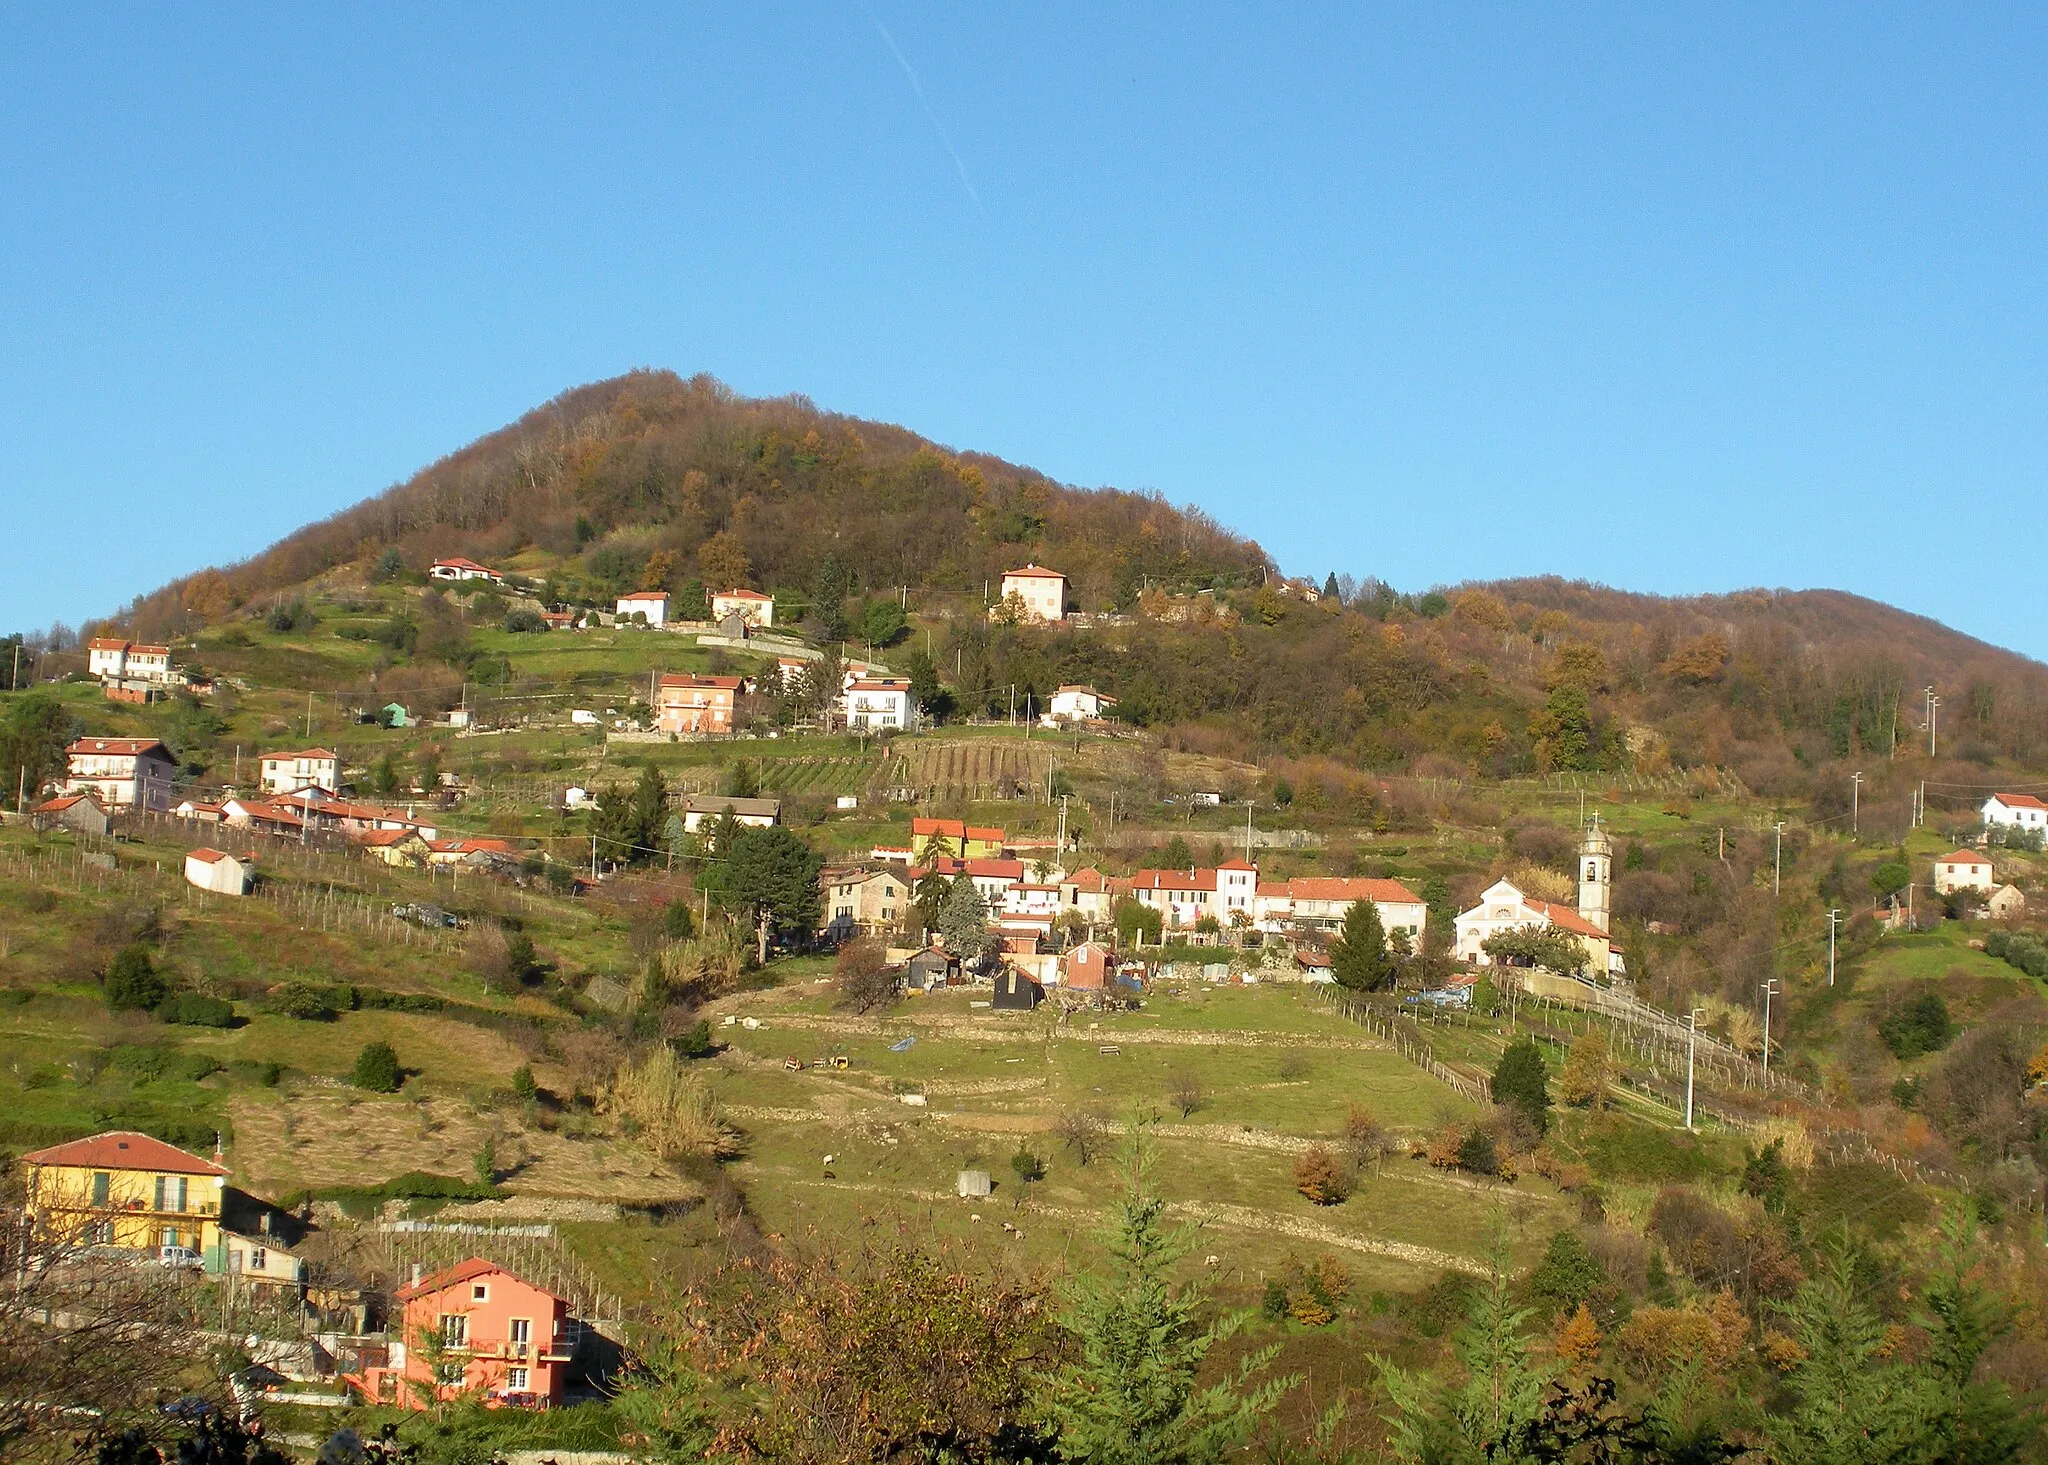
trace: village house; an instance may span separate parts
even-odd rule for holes
[[[447,839],[429,839],[427,861],[430,866],[481,869],[497,868],[518,863],[520,856],[518,850],[506,840],[492,837],[467,837]]]
[[[200,848],[187,852],[184,863],[184,878],[195,887],[217,893],[238,896],[248,893],[254,881],[254,860],[249,857],[239,857],[213,848]]]
[[[139,682],[161,686],[172,681],[171,651],[168,646],[136,643],[115,639],[95,639],[88,644],[88,673],[106,683]]]
[[[466,558],[454,557],[435,560],[427,572],[430,578],[446,581],[464,581],[481,580],[496,584],[503,582],[502,574]]]
[[[781,802],[777,798],[690,794],[683,796],[678,802],[686,832],[698,833],[720,822],[728,812],[742,826],[764,828],[780,824]]]
[[[658,730],[680,734],[729,734],[732,730],[735,706],[741,683],[739,677],[684,674],[668,674],[661,676],[657,685],[655,719]]]
[[[222,822],[232,827],[246,828],[259,833],[300,837],[305,831],[305,821],[288,807],[274,806],[268,801],[235,797],[222,803]]]
[[[167,811],[172,803],[176,761],[160,741],[149,738],[87,738],[74,741],[67,749],[68,775],[61,787],[62,794],[92,794],[109,813],[127,810]]]
[[[42,1230],[67,1244],[107,1246],[154,1254],[167,1247],[184,1249],[196,1263],[218,1248],[227,1167],[134,1131],[110,1131],[22,1155],[28,1217]]]
[[[40,833],[64,827],[78,833],[104,837],[111,832],[111,817],[92,793],[59,795],[33,806],[30,811],[30,825]]]
[[[1366,900],[1374,904],[1388,938],[1404,937],[1412,950],[1419,950],[1427,917],[1426,903],[1399,882],[1391,879],[1298,877],[1290,881],[1260,883],[1253,917],[1259,930],[1272,934],[1307,931],[1331,932],[1340,929],[1352,904]]]
[[[960,859],[1000,857],[1005,851],[1006,831],[1000,828],[969,826],[960,820],[914,816],[912,820],[911,859],[922,863],[934,852]]]
[[[410,831],[431,842],[439,837],[439,830],[432,822],[417,818],[409,811],[336,798],[317,788],[307,788],[292,794],[273,797],[265,801],[266,807],[290,813],[305,821],[310,829],[335,831],[351,837],[375,832]]]
[[[224,821],[224,810],[221,803],[188,798],[178,803],[171,811],[174,817],[193,822],[218,824]]]
[[[1257,867],[1243,860],[1232,860],[1218,867],[1181,870],[1139,870],[1131,879],[1131,896],[1140,903],[1160,911],[1164,927],[1171,929],[1190,929],[1206,918],[1213,918],[1223,929],[1253,921],[1257,890]]]
[[[1066,616],[1067,580],[1062,573],[1028,563],[1023,568],[1006,572],[1002,578],[999,603],[990,610],[992,618],[1000,616],[1006,608],[1014,610],[1024,620],[1043,623],[1062,621]]]
[[[1088,922],[1107,922],[1113,915],[1114,896],[1109,879],[1096,869],[1090,866],[1064,878],[1060,883],[1063,908],[1076,912]]]
[[[1942,856],[1933,865],[1933,884],[1937,892],[1944,896],[1962,888],[1988,893],[1995,888],[1992,862],[1982,855],[1970,851],[1956,850]]]
[[[2032,795],[2004,793],[1995,793],[1984,804],[1980,813],[1987,828],[2010,828],[2037,835],[2048,834],[2048,803]]]
[[[384,1363],[370,1365],[347,1379],[368,1401],[420,1410],[456,1397],[474,1397],[487,1407],[557,1408],[564,1401],[566,1368],[574,1351],[576,1326],[569,1317],[566,1300],[483,1258],[475,1258],[397,1289],[392,1298],[403,1309]]]
[[[330,793],[338,792],[339,756],[334,750],[318,747],[297,751],[263,754],[258,760],[260,785],[267,794],[288,795],[308,789],[320,789]]]
[[[723,621],[728,616],[736,615],[748,626],[756,629],[773,627],[774,621],[774,603],[773,596],[742,588],[738,588],[714,594],[710,601],[713,620]]]
[[[1989,918],[2005,919],[2018,916],[2024,909],[2026,903],[2023,893],[2010,883],[2000,885],[1988,895],[1980,914]]]
[[[1116,699],[1100,693],[1091,685],[1061,685],[1048,701],[1045,719],[1051,723],[1091,721],[1100,719],[1106,709],[1116,705]]]
[[[636,622],[635,617],[643,617],[648,627],[661,627],[667,623],[670,598],[666,592],[644,591],[618,597],[614,613],[621,623]]]
[[[847,730],[854,732],[892,730],[907,730],[914,726],[915,708],[907,678],[874,678],[853,681],[841,700]]]
[[[349,837],[351,843],[361,849],[366,857],[394,867],[418,867],[427,864],[432,848],[416,829],[393,830],[376,830],[352,833]]]
[[[910,885],[900,872],[828,868],[819,875],[825,921],[820,933],[825,940],[836,943],[850,940],[857,936],[884,933],[897,929],[909,905]]]

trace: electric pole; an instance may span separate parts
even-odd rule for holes
[[[1929,759],[1936,757],[1936,732],[1938,717],[1938,710],[1941,700],[1936,694],[1934,686],[1930,685],[1923,690],[1927,711],[1927,720],[1929,740]]]
[[[1841,920],[1839,908],[1830,910],[1827,914],[1829,923],[1828,984],[1832,988],[1835,983],[1837,931]]]
[[[1770,1051],[1771,998],[1777,989],[1776,979],[1772,979],[1761,985],[1764,997],[1763,1073],[1768,1078]]]
[[[1859,771],[1852,774],[1852,834],[1860,834],[1860,784],[1863,779],[1864,775]]]
[[[1774,862],[1774,897],[1780,893],[1781,885],[1782,855],[1782,833],[1784,826],[1783,821],[1778,821],[1775,827]]]
[[[1685,1113],[1685,1126],[1689,1132],[1694,1126],[1694,1063],[1697,1033],[1697,1020],[1705,1009],[1692,1009],[1688,1015],[1689,1034],[1687,1057]]]
[[[1245,859],[1249,864],[1252,860],[1253,818],[1254,800],[1247,798],[1246,804]]]

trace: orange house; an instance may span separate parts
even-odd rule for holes
[[[738,677],[667,674],[658,679],[656,721],[659,730],[674,733],[731,733],[736,696],[741,684]]]
[[[564,1372],[574,1346],[566,1301],[483,1258],[474,1258],[397,1290],[393,1300],[404,1305],[398,1339],[390,1344],[385,1364],[371,1364],[347,1379],[368,1401],[424,1410],[432,1402],[473,1396],[489,1407],[551,1408],[563,1404]]]

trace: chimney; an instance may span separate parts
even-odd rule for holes
[[[416,1285],[421,1281],[423,1274],[423,1264],[415,1261],[411,1266],[411,1284]]]

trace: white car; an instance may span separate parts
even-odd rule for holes
[[[175,1268],[200,1268],[204,1265],[200,1254],[191,1248],[175,1245],[166,1245],[158,1247],[157,1258],[159,1265]]]

